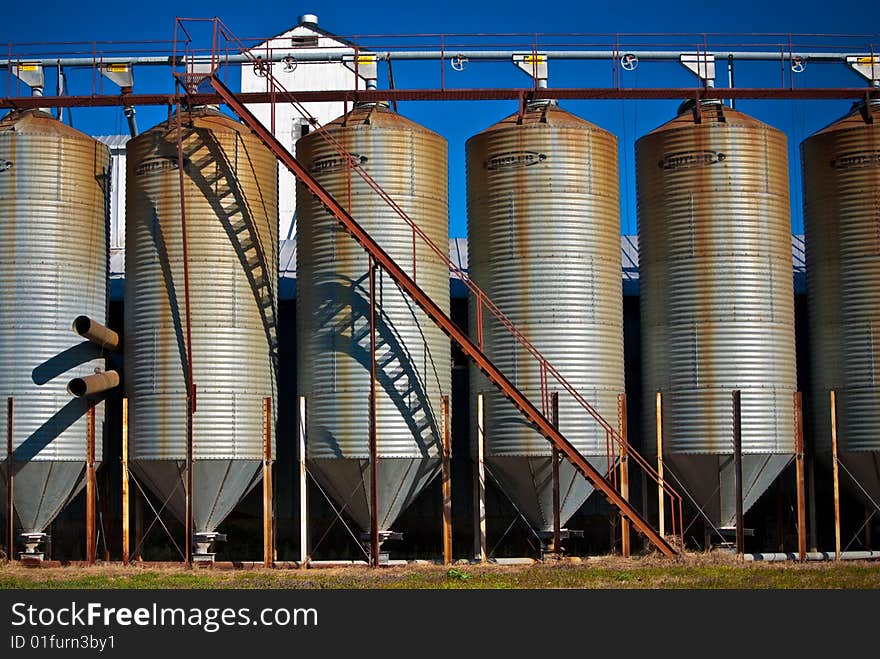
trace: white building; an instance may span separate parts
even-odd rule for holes
[[[297,61],[297,55],[334,54],[352,55],[355,51],[351,43],[319,28],[316,15],[305,14],[296,26],[254,47],[251,52],[268,60],[274,55],[290,55],[293,61],[273,63],[272,75],[287,91],[355,89],[355,72],[341,61],[309,62]],[[309,124],[290,103],[276,103],[273,134],[295,155],[295,141],[310,130]],[[295,190],[295,177],[279,162],[279,235],[282,240],[294,237],[296,231],[294,219],[296,207]],[[345,106],[342,101],[304,103],[305,109],[323,125],[344,114]],[[241,67],[241,92],[260,92],[269,91],[266,78],[255,71],[255,66],[248,64]],[[271,104],[250,104],[249,108],[266,128],[272,129]],[[364,90],[364,80],[357,86]]]

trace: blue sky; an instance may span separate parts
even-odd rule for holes
[[[300,4],[269,2],[262,0],[173,3],[163,0],[138,4],[134,10],[128,3],[45,1],[35,6],[17,1],[4,6],[0,42],[171,39],[175,15],[218,16],[239,36],[270,36],[292,26],[301,13],[316,13],[323,28],[344,35],[365,34],[529,32],[652,33],[748,32],[819,33],[880,33],[880,2],[834,4],[814,0],[780,3],[745,0],[734,3],[686,3],[637,0],[610,2],[558,2],[548,5],[532,2],[492,0],[458,4],[384,0],[362,3],[313,0]],[[464,140],[515,110],[514,102],[402,102],[400,112],[447,137],[450,149],[450,234],[465,234]],[[621,185],[621,229],[628,234],[636,231],[633,140],[674,116],[678,101],[602,101],[564,101],[565,108],[615,133],[620,141]],[[805,137],[848,111],[849,101],[740,101],[736,107],[786,132],[790,144],[793,230],[801,231],[800,174],[796,148]],[[473,65],[461,75],[446,69],[447,84],[458,86],[526,86],[529,80],[506,63]],[[550,63],[550,86],[605,86],[611,78],[609,64]],[[627,86],[690,86],[694,82],[678,64],[643,64],[625,80]],[[73,109],[74,126],[93,134],[126,132],[121,109]],[[799,86],[861,86],[863,81],[840,65],[814,65],[796,79]],[[767,64],[738,67],[738,86],[778,86],[780,71]],[[394,67],[398,87],[437,86],[439,79],[436,69]],[[165,109],[138,109],[138,123],[143,130],[165,118]],[[136,91],[171,90],[170,83],[136,74]],[[92,85],[89,75],[72,73],[70,82],[74,92],[89,93]],[[719,66],[719,87],[726,75]]]

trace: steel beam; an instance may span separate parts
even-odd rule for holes
[[[97,496],[95,466],[96,418],[95,402],[90,400],[87,409],[86,438],[86,562],[91,565],[96,562],[97,542],[96,508]]]
[[[442,429],[441,464],[442,508],[442,524],[443,558],[445,565],[451,565],[453,561],[452,542],[452,496],[451,463],[450,400],[448,395],[443,395],[441,401]]]
[[[272,468],[273,457],[272,452],[272,397],[263,397],[263,446],[264,450],[263,465],[263,566],[269,568],[273,567],[275,558],[273,495]]]
[[[309,561],[308,519],[309,521],[307,468],[306,459],[306,399],[303,395],[298,398],[298,429],[297,433],[298,445],[299,487],[300,521],[300,531],[299,535],[300,549],[300,567],[305,568]]]
[[[416,283],[389,255],[376,241],[290,153],[286,148],[220,80],[212,75],[210,83],[229,107],[267,146],[276,156],[333,215],[350,235],[390,277],[462,351],[516,407],[552,445],[556,447],[594,487],[603,494],[610,504],[622,510],[638,530],[665,555],[675,557],[678,553],[620,494],[551,423],[546,417],[494,364],[486,355]]]
[[[484,461],[484,442],[485,418],[484,395],[481,391],[477,396],[476,441],[474,461],[474,557],[482,563],[488,562],[487,550],[485,464]]]
[[[7,400],[7,425],[6,429],[7,439],[6,476],[7,500],[6,514],[7,530],[7,560],[14,561],[14,548],[15,544],[14,527],[15,513],[14,494],[14,399],[11,395]]]
[[[833,485],[834,511],[835,537],[835,551],[836,559],[840,561],[841,551],[840,503],[839,488],[838,436],[837,431],[837,420],[836,391],[830,390],[831,433],[832,461]]]
[[[124,566],[130,563],[130,503],[129,480],[129,432],[128,423],[129,401],[125,396],[122,401],[122,446],[121,453],[122,481],[121,485],[122,505],[122,558]]]
[[[661,536],[665,536],[665,511],[664,478],[663,441],[662,397],[662,392],[657,391],[655,397],[655,420],[657,451],[658,497],[658,531]]]
[[[560,490],[560,479],[559,468],[560,458],[558,449],[554,446],[551,449],[552,473],[553,523],[553,552],[558,557],[562,557],[561,540],[561,513]],[[551,397],[551,420],[554,427],[558,430],[560,421],[559,416],[559,392],[553,391]]]
[[[369,316],[370,332],[370,368],[369,415],[370,496],[370,562],[372,567],[378,567],[380,560],[378,475],[377,422],[376,356],[376,274],[377,266],[372,255],[369,257],[369,296],[370,312]]]
[[[745,540],[743,501],[742,470],[742,440],[741,417],[741,390],[732,391],[733,419],[734,489],[736,509],[736,554],[743,557]]]
[[[188,566],[192,565],[194,523],[193,508],[194,503],[193,490],[194,452],[193,419],[196,409],[196,386],[193,379],[193,363],[190,296],[189,285],[188,242],[185,199],[186,195],[182,129],[183,117],[183,109],[179,99],[176,104],[177,108],[176,122],[180,212],[184,299],[185,311],[186,384],[187,388],[186,423],[186,474],[185,497],[185,561]]]
[[[356,103],[367,102],[511,100],[515,101],[551,99],[562,100],[681,100],[694,98],[709,99],[834,100],[880,98],[880,90],[863,87],[820,88],[687,88],[481,88],[365,90],[331,90],[284,92],[247,92],[236,95],[245,104],[302,102],[341,102]],[[24,109],[72,107],[110,107],[173,106],[178,98],[172,94],[107,94],[102,95],[46,96],[13,96],[0,98],[0,109]],[[190,105],[215,105],[225,101],[218,93],[198,93],[188,96]]]
[[[629,457],[627,409],[627,401],[626,394],[621,393],[618,398],[619,434],[621,439],[620,464],[620,490],[623,497],[629,502]],[[631,547],[630,522],[621,514],[621,555],[626,558],[630,557]]]
[[[794,407],[796,430],[796,473],[798,553],[799,558],[802,562],[806,560],[807,546],[806,513],[805,478],[805,468],[802,393],[798,391],[794,395]]]

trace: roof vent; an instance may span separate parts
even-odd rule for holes
[[[304,14],[299,17],[299,24],[304,25],[318,25],[318,17],[313,14]]]

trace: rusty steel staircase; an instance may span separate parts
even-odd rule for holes
[[[218,77],[218,70],[223,63],[224,48],[217,45],[218,34],[227,40],[224,53],[235,52],[249,56],[269,86],[287,99],[292,95],[272,77],[270,65],[251,53],[217,18],[215,22],[215,39],[211,53],[211,71],[196,73],[190,70],[176,74],[187,94],[195,94],[204,84],[209,84],[229,108],[267,147],[322,204],[337,220],[343,228],[368,254],[375,265],[382,268],[396,285],[418,305],[427,315],[516,407],[534,427],[564,457],[658,550],[668,556],[678,556],[680,549],[657,531],[617,488],[617,468],[623,459],[630,458],[651,477],[670,500],[673,516],[673,536],[681,540],[681,497],[625,440],[530,342],[503,313],[408,216],[348,152],[325,131],[319,131],[350,164],[350,168],[412,228],[414,258],[417,237],[463,281],[475,299],[477,341],[472,340],[416,283],[415,257],[412,277],[402,269],[378,243],[331,195]],[[484,308],[512,335],[531,357],[539,362],[542,390],[541,410],[517,388],[483,351]],[[606,432],[610,470],[603,476],[549,420],[552,394],[550,380],[572,397]],[[317,121],[294,99],[292,104],[317,129]],[[677,530],[675,524],[676,511],[679,519]]]

